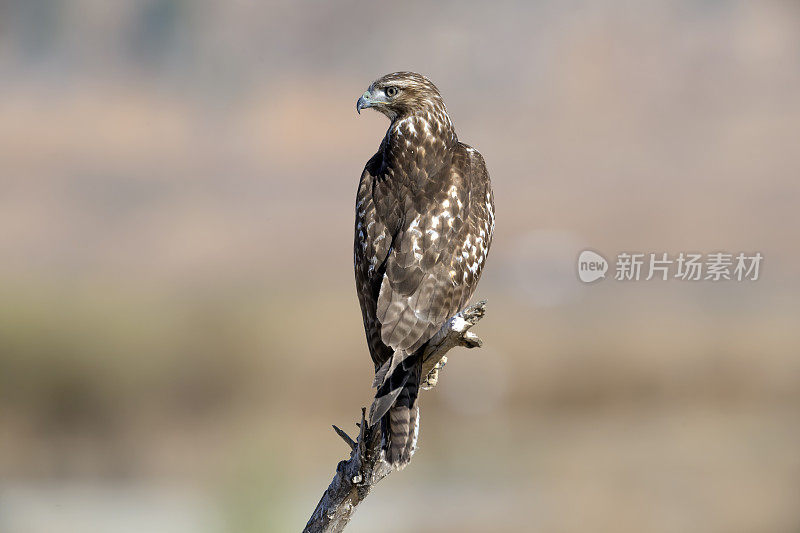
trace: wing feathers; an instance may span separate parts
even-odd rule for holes
[[[476,158],[462,145],[456,152],[450,165],[441,168],[440,174],[428,176],[424,189],[413,189],[396,174],[389,180],[367,179],[359,192],[360,209],[367,209],[366,215],[360,220],[366,234],[366,244],[359,244],[357,231],[356,261],[361,267],[370,294],[364,294],[365,320],[369,338],[378,341],[379,346],[370,346],[377,369],[381,369],[387,358],[398,359],[398,352],[412,353],[424,344],[445,322],[465,305],[473,291],[484,262],[477,263],[478,250],[475,246],[480,230],[489,233],[487,209],[489,198],[488,176],[481,160]],[[487,234],[480,244],[480,253],[487,249],[491,236]],[[373,169],[381,172],[377,163]]]

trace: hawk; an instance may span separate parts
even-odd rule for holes
[[[490,180],[483,157],[473,148],[459,141],[441,95],[435,85],[424,76],[411,72],[395,72],[374,81],[357,101],[357,111],[372,108],[386,115],[391,122],[376,154],[366,163],[357,191],[354,254],[356,286],[368,344],[375,369],[376,396],[370,411],[370,426],[381,422],[385,460],[395,468],[405,467],[415,450],[419,426],[418,392],[421,378],[422,354],[427,343],[451,318],[465,307],[476,288],[491,244],[494,225],[494,203]]]

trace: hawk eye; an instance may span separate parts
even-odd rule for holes
[[[389,97],[393,97],[398,93],[398,89],[396,87],[390,86],[385,89],[385,94]]]

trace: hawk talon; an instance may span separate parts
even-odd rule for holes
[[[438,384],[439,372],[442,368],[443,369],[447,362],[447,356],[442,356],[438,363],[433,367],[427,375],[425,379],[421,382],[420,387],[424,390],[430,390]]]

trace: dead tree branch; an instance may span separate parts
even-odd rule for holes
[[[339,533],[345,529],[357,507],[366,497],[374,486],[392,471],[391,467],[382,459],[380,425],[370,428],[365,420],[366,409],[362,408],[358,437],[355,441],[344,431],[334,425],[334,429],[351,450],[350,458],[338,463],[335,476],[317,505],[305,528],[303,533]],[[440,372],[447,360],[445,354],[454,347],[459,346],[470,348],[480,347],[483,343],[478,336],[469,331],[485,314],[486,302],[481,301],[468,307],[447,322],[428,344],[423,355],[423,377],[422,388],[426,390],[433,388],[438,382]]]

